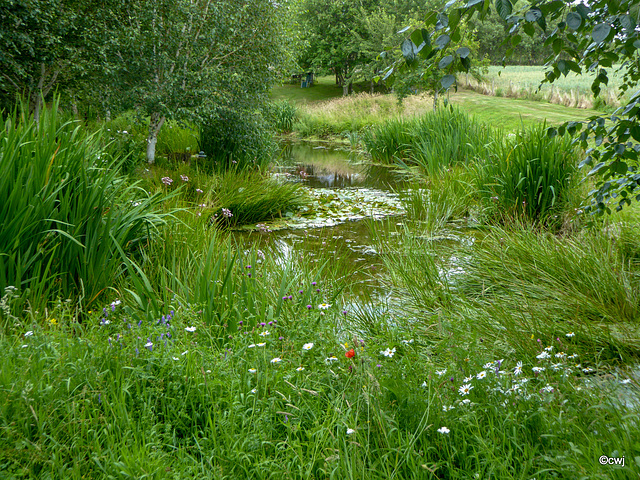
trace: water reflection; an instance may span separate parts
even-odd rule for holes
[[[299,181],[312,188],[330,188],[363,187],[375,188],[388,190],[397,183],[397,179],[389,167],[358,162],[358,154],[345,148],[338,148],[327,146],[315,146],[311,144],[298,142],[294,143],[288,142],[282,144],[281,152],[277,164],[272,168],[275,173],[288,174],[292,180]]]

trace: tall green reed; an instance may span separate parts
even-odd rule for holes
[[[18,288],[33,307],[39,307],[58,296],[80,299],[86,304],[91,304],[124,273],[118,247],[132,253],[150,240],[166,217],[156,211],[162,199],[160,195],[151,196],[134,184],[129,184],[118,171],[120,159],[111,157],[101,149],[98,135],[86,135],[78,124],[73,122],[62,123],[58,118],[57,102],[44,113],[38,125],[22,111],[20,117],[16,114],[6,120],[0,134],[0,221],[2,233],[0,239],[0,291],[10,285]]]
[[[386,163],[395,163],[405,167],[416,167],[426,174],[434,174],[444,168],[455,164],[466,163],[484,154],[488,145],[494,140],[496,134],[492,130],[474,120],[459,110],[452,107],[438,109],[435,113],[430,112],[420,117],[415,117],[407,120],[399,119],[390,120],[363,132],[362,137],[363,145],[375,161]]]
[[[549,137],[544,126],[520,131],[513,135],[505,137],[503,141],[493,143],[485,161],[478,165],[476,172],[476,182],[486,213],[493,218],[503,218],[523,216],[532,220],[547,222],[563,212],[571,202],[571,197],[576,193],[577,179],[577,158],[575,149],[570,138]]]

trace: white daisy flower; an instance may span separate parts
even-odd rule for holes
[[[548,352],[546,351],[544,351],[537,355],[536,358],[541,359],[545,359],[550,358],[550,356]]]
[[[486,377],[486,371],[482,371],[480,372],[476,375],[477,380],[478,379],[482,379]]]
[[[251,344],[247,347],[250,348],[254,348],[257,346],[255,344]]]
[[[314,343],[307,343],[303,345],[302,349],[307,351],[314,347]]]
[[[473,386],[469,384],[465,384],[460,387],[459,390],[460,395],[468,395],[473,387]]]
[[[34,332],[33,334],[33,331],[27,331],[24,335],[25,339],[27,337],[33,336]]]
[[[443,411],[446,412],[455,408],[455,406],[453,405],[448,405],[450,406],[443,405]]]
[[[443,426],[437,430],[438,432],[443,434],[447,434],[451,431],[448,428]]]
[[[264,331],[259,334],[259,335],[264,337],[265,336],[271,335],[269,334],[271,333],[267,330]]]
[[[393,357],[396,351],[396,349],[395,347],[392,349],[387,348],[386,350],[382,351],[380,351],[380,354],[390,358]]]
[[[248,369],[248,372],[253,374],[257,372],[257,369],[253,368],[249,368],[251,369]]]
[[[492,362],[487,362],[489,363],[485,363],[483,366],[484,369],[489,369],[493,368],[494,363]]]
[[[259,343],[255,345],[258,347],[263,347],[267,344],[264,342],[263,343]]]
[[[279,357],[277,357],[273,358],[270,362],[270,363],[275,364],[277,364],[281,362],[283,360]]]
[[[467,376],[469,377],[465,377],[463,380],[464,383],[468,383],[472,380],[473,380],[474,377],[472,376]]]
[[[446,374],[447,369],[446,368],[442,370],[436,370],[435,372],[438,376],[442,376],[442,375]]]
[[[552,346],[548,346],[547,348],[546,346],[544,350],[548,352],[554,351],[553,350],[554,347]]]
[[[549,385],[547,385],[540,390],[543,392],[550,393],[554,391],[554,388]]]
[[[331,308],[331,304],[322,303],[318,305],[318,309],[324,310],[329,308],[330,306]]]
[[[196,331],[196,327],[194,326],[189,326],[191,327],[187,327],[184,329],[188,332],[194,332]]]
[[[545,371],[545,367],[534,367],[532,368],[533,372],[538,373]]]
[[[522,372],[522,363],[523,362],[519,361],[514,369],[514,375],[520,375]]]
[[[258,393],[257,392],[257,389],[255,388],[250,391],[250,392],[254,394]]]
[[[575,336],[575,333],[574,332],[570,332],[566,334],[566,337],[571,338]]]
[[[471,403],[470,399],[463,399],[462,401],[461,399],[461,403],[465,405],[467,405]]]
[[[332,363],[339,360],[338,359],[338,358],[334,356],[332,356],[325,359],[325,363]]]
[[[351,428],[348,428],[346,432],[347,435],[350,435],[356,432],[356,430]]]
[[[306,370],[305,369],[305,368],[301,366],[296,369],[298,372]]]

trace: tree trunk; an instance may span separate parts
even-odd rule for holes
[[[436,112],[437,108],[438,96],[438,91],[436,90],[434,90],[434,94],[433,107],[434,112]]]
[[[34,118],[35,123],[37,128],[39,128],[40,115],[42,102],[41,91],[32,94],[30,105]]]
[[[166,118],[165,116],[161,116],[160,113],[155,112],[151,114],[150,120],[149,131],[147,142],[147,146],[146,157],[148,164],[153,164],[155,161],[155,153],[157,141],[157,137],[160,130]]]
[[[348,96],[349,92],[350,83],[344,82],[343,85],[343,96]]]

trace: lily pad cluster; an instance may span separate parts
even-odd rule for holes
[[[405,215],[405,210],[397,194],[380,190],[368,188],[348,188],[339,190],[322,188],[308,189],[308,193],[314,201],[308,206],[303,208],[296,214],[292,214],[269,225],[270,230],[289,228],[295,229],[328,227],[351,221],[357,221],[366,218],[373,218],[378,219],[388,216]]]

